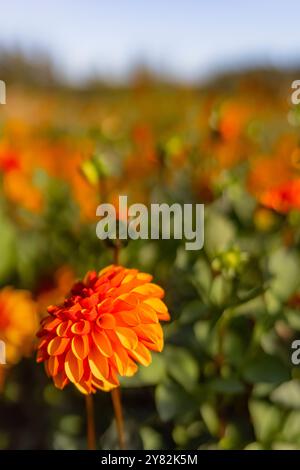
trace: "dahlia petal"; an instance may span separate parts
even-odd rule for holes
[[[113,306],[113,299],[111,298],[106,298],[97,305],[99,313],[106,313],[110,312]]]
[[[137,334],[139,338],[143,338],[147,341],[157,342],[159,339],[163,338],[163,332],[160,324],[158,323],[156,324],[144,324],[140,326],[134,328],[135,333]]]
[[[42,325],[43,329],[47,331],[51,331],[55,329],[59,324],[60,323],[60,319],[55,317],[50,317],[45,319],[42,321]]]
[[[141,284],[141,282],[135,279],[117,288],[111,288],[109,291],[109,292],[114,298],[119,297],[123,295],[128,295],[128,293]]]
[[[53,377],[54,376],[58,373],[59,368],[60,364],[57,356],[50,356],[47,362],[47,367],[49,375]]]
[[[74,334],[83,335],[85,335],[89,333],[90,331],[90,322],[86,320],[81,320],[77,322],[76,322],[72,325],[71,330]]]
[[[68,312],[74,314],[75,314],[79,313],[82,309],[81,305],[78,303],[75,304],[68,308]]]
[[[114,316],[117,322],[120,326],[137,326],[140,322],[139,316],[137,312],[137,309],[133,309],[131,310],[118,312],[114,314]]]
[[[112,287],[116,287],[120,285],[125,277],[126,275],[126,271],[124,272],[123,270],[117,274],[111,279],[110,283]]]
[[[116,325],[116,323],[113,315],[109,314],[102,314],[97,320],[97,322],[96,322],[99,327],[106,329],[114,329]]]
[[[150,323],[158,323],[158,316],[156,312],[153,308],[148,305],[144,303],[141,303],[138,308],[139,315],[141,323],[145,324]]]
[[[118,378],[116,369],[110,364],[110,371],[108,381],[115,386],[119,386],[120,385],[119,380]]]
[[[126,311],[131,311],[136,307],[138,303],[137,299],[136,299],[134,304],[132,305],[121,298],[116,298],[118,299],[114,299],[114,301],[112,311],[113,315],[115,313]]]
[[[113,354],[111,343],[108,337],[105,333],[104,331],[100,331],[96,329],[92,332],[92,337],[94,342],[96,346],[99,350],[104,356],[109,357]]]
[[[79,359],[83,359],[88,355],[89,351],[89,339],[87,335],[78,335],[73,337],[71,344],[72,350],[75,356]]]
[[[74,354],[71,349],[70,349],[67,354],[65,360],[65,371],[68,378],[72,383],[76,383],[80,382],[84,372],[83,361],[77,358]]]
[[[138,293],[145,296],[157,297],[160,298],[164,297],[164,291],[162,288],[155,284],[151,283],[147,283],[134,288],[132,292]]]
[[[38,349],[42,349],[48,344],[49,340],[48,338],[44,337],[43,337],[39,340],[38,345]]]
[[[64,371],[63,370],[59,372],[53,377],[53,379],[54,383],[57,388],[62,389],[69,383],[69,380],[66,375]]]
[[[70,331],[72,324],[71,320],[61,322],[57,327],[56,330],[57,335],[61,337],[67,337]]]
[[[93,378],[92,381],[93,386],[103,391],[109,391],[117,386],[113,384],[108,381],[103,380],[99,380],[95,378]]]
[[[138,368],[137,364],[132,360],[129,357],[128,368],[127,366],[126,376],[129,377],[133,376],[136,372],[137,372]]]
[[[135,276],[131,274],[127,274],[122,281],[121,285],[122,283],[122,285],[127,283],[131,281],[135,278]]]
[[[91,349],[88,359],[90,368],[93,375],[100,380],[104,380],[108,378],[109,372],[108,359],[98,350],[99,349],[95,347]]]
[[[165,304],[158,298],[151,298],[144,300],[144,303],[151,306],[155,310],[160,313],[166,313],[168,310]]]
[[[83,394],[87,395],[91,393],[92,391],[92,386],[87,384],[88,383],[75,383],[76,388]]]
[[[88,297],[83,299],[81,302],[81,306],[87,309],[90,309],[97,305],[99,302],[99,296],[98,292]]]
[[[140,280],[146,282],[151,282],[151,281],[153,278],[153,276],[149,274],[145,273],[139,272],[136,277]]]
[[[108,389],[110,389],[120,385],[116,372],[113,368],[110,368],[109,374],[107,379],[100,380],[95,377],[92,374],[92,384],[98,388],[104,389],[105,386]]]
[[[169,312],[164,312],[166,313],[158,313],[158,319],[164,321],[169,321],[171,318]]]
[[[115,332],[119,340],[123,346],[127,349],[135,349],[137,345],[138,342],[138,338],[135,332],[131,329],[123,327],[117,327],[116,329],[115,327]]]
[[[140,342],[139,341],[137,348],[133,351],[134,350],[129,351],[129,355],[135,360],[137,361],[144,366],[148,366],[151,363],[152,359],[151,355],[148,349]]]
[[[160,352],[162,351],[164,345],[164,341],[163,338],[159,338],[156,342],[153,342],[147,341],[143,339],[140,340],[148,349],[153,351]]]
[[[114,356],[113,354],[114,363],[118,373],[121,375],[126,375],[127,367],[128,367],[129,359],[128,355],[125,349],[121,346],[119,346],[116,342],[114,345]]]
[[[37,354],[37,360],[36,358],[37,363],[43,362],[44,361],[48,359],[49,357],[48,353],[44,350],[42,349],[38,349]]]
[[[58,309],[58,307],[54,305],[51,305],[47,307],[47,312],[51,314],[55,313]],[[44,321],[47,319],[45,318],[43,321]]]
[[[113,272],[113,271],[115,267],[116,266],[112,264],[108,266],[99,271],[98,275],[101,276],[105,274],[107,274],[111,272]]]
[[[47,351],[50,356],[55,355],[59,355],[63,353],[68,345],[70,340],[69,338],[65,338],[55,337],[49,343],[47,349]]]

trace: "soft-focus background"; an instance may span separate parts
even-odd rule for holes
[[[150,449],[300,449],[300,366],[291,365],[292,341],[300,337],[300,144],[299,140],[300,108],[291,103],[291,82],[300,78],[300,57],[299,2],[289,0],[282,2],[195,1],[63,1],[13,0],[0,4],[0,79],[7,83],[7,105],[0,105],[0,336],[7,344],[7,366],[0,366],[0,449],[80,449],[86,447],[84,398],[70,385],[65,391],[56,390],[40,365],[36,364],[33,351],[37,326],[48,305],[61,302],[75,280],[89,269],[99,269],[112,261],[112,251],[95,237],[95,209],[100,202],[116,202],[118,194],[128,194],[129,202],[206,203],[205,246],[200,252],[184,251],[184,241],[132,241],[121,251],[122,264],[152,273],[156,282],[164,287],[172,321],[164,327],[166,347],[148,369],[141,367],[136,377],[123,380],[123,399],[128,447]],[[110,395],[98,392],[95,398],[98,448],[117,447]]]

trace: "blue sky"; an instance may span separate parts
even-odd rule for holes
[[[299,0],[253,0],[246,2],[234,0],[54,0],[0,0],[0,44],[18,45],[25,49],[40,49],[47,50],[63,70],[71,77],[76,79],[86,76],[92,71],[117,77],[126,75],[133,65],[142,62],[146,63],[159,70],[167,70],[181,78],[192,79],[203,76],[217,69],[240,64],[252,63],[288,65],[292,61],[300,63],[300,30],[299,26],[300,6]]]

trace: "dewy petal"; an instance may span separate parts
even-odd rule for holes
[[[71,382],[76,383],[80,382],[84,372],[83,361],[77,358],[74,354],[71,349],[70,349],[67,354],[65,360],[65,371],[68,378]]]
[[[99,350],[104,356],[108,357],[112,356],[113,352],[113,351],[110,340],[107,336],[104,331],[100,331],[96,329],[92,332],[92,337],[94,342],[96,346]]]
[[[87,335],[77,335],[73,337],[71,344],[72,350],[75,356],[79,359],[83,359],[88,355],[89,351],[89,339]]]
[[[100,380],[106,380],[109,374],[109,369],[108,362],[107,358],[95,347],[93,347],[90,352],[88,359],[89,364],[91,371],[94,376]]]
[[[63,353],[68,345],[70,340],[69,338],[65,338],[55,337],[49,343],[47,349],[47,351],[50,356],[55,355],[59,355]]]

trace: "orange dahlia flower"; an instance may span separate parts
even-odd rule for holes
[[[168,309],[162,301],[165,292],[158,285],[151,283],[152,276],[134,269],[127,269],[121,266],[112,265],[99,272],[88,272],[83,281],[74,285],[69,296],[62,305],[48,307],[48,316],[43,319],[38,334],[39,339],[37,362],[45,362],[46,371],[53,379],[55,385],[62,390],[70,381],[84,394],[92,393],[99,389],[107,391],[119,385],[118,376],[132,376],[137,370],[137,362],[145,366],[151,363],[151,351],[161,351],[163,347],[163,333],[159,320],[170,320]]]
[[[0,292],[0,340],[5,342],[6,361],[8,365],[12,365],[18,362],[24,356],[28,355],[33,349],[33,344],[38,323],[36,305],[33,301],[29,292],[22,290],[16,290],[10,287],[5,287]]]

